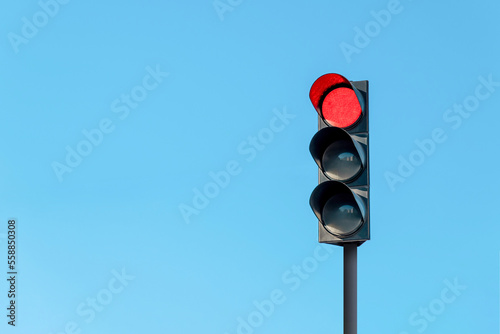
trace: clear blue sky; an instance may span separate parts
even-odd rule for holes
[[[339,73],[352,80],[370,80],[371,239],[359,248],[359,333],[494,333],[499,331],[499,225],[498,130],[500,122],[499,2],[491,0],[475,3],[419,0],[363,1],[249,1],[235,0],[175,2],[33,0],[4,3],[1,13],[0,118],[0,185],[1,313],[2,333],[211,333],[215,334],[342,333],[342,248],[317,243],[317,221],[307,202],[317,182],[317,168],[307,148],[317,129],[317,115],[308,98],[309,87],[322,73]],[[6,236],[9,218],[18,220],[17,328],[7,325]]]

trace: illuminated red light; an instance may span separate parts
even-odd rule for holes
[[[329,125],[342,128],[350,127],[358,121],[362,114],[362,109],[357,96],[350,82],[344,77],[338,74],[326,74],[316,80],[310,90],[310,99],[319,114]]]
[[[326,122],[335,127],[345,128],[354,124],[360,117],[362,113],[361,107],[357,98],[353,90],[345,87],[341,87],[331,91],[324,99],[321,107],[322,115]]]

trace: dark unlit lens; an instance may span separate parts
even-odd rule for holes
[[[348,140],[341,140],[333,143],[326,149],[323,155],[322,164],[325,173],[331,180],[346,181],[356,176],[362,170],[362,164],[354,146]]]
[[[323,209],[322,216],[323,223],[325,227],[330,233],[343,236],[348,235],[356,231],[363,223],[363,218],[357,204],[352,197],[345,194],[341,194],[333,197],[327,201]]]

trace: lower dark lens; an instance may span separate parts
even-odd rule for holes
[[[323,209],[322,216],[323,223],[326,229],[331,233],[337,235],[348,235],[353,233],[363,224],[363,218],[358,206],[354,199],[346,194],[339,194],[329,199],[326,203]]]

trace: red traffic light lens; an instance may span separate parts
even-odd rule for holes
[[[352,89],[344,87],[339,87],[339,88],[332,90],[324,99],[321,107],[322,115],[325,121],[332,126],[343,128],[349,127],[356,123],[362,114],[362,110],[357,97],[355,93]]]
[[[322,76],[315,81],[312,86],[309,94],[312,103],[319,114],[329,125],[342,128],[347,128],[353,125],[359,120],[362,115],[362,108],[352,84],[344,77],[338,74],[330,73]]]

